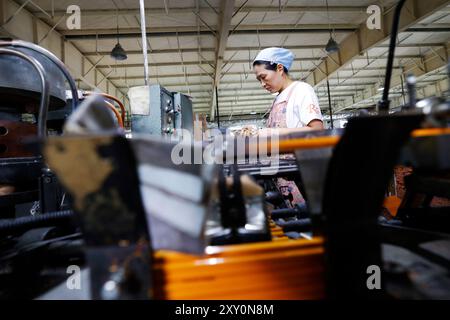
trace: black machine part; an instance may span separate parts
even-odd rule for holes
[[[276,224],[282,228],[284,232],[289,232],[293,231],[300,232],[311,231],[312,226],[312,222],[310,218],[306,218],[302,219],[298,219],[289,221],[285,221],[281,220],[276,222]]]
[[[39,108],[38,123],[38,136],[41,138],[45,137],[46,133],[46,122],[48,110],[49,102],[49,82],[47,77],[47,73],[41,63],[35,58],[16,50],[9,49],[0,47],[0,54],[8,55],[16,58],[20,60],[17,62],[19,67],[25,65],[32,68],[37,72],[40,83],[41,95]],[[11,72],[2,72],[0,75],[0,95],[1,93],[2,79],[2,75],[6,75],[8,78],[15,74],[12,69]],[[0,68],[3,68],[2,64],[4,60],[0,58]],[[32,83],[37,86],[36,81],[32,79]],[[27,74],[34,74],[28,70]],[[6,64],[11,65],[12,61]],[[10,96],[10,94],[6,94],[5,96]],[[27,70],[23,70],[23,72],[27,71]]]
[[[262,195],[253,197],[248,197],[244,198],[245,183],[241,182],[241,175],[235,163],[229,169],[229,174],[232,174],[233,183],[231,186],[227,184],[226,177],[227,175],[223,169],[219,171],[218,183],[220,202],[220,224],[223,229],[219,232],[212,234],[210,245],[217,245],[234,244],[250,242],[267,241],[271,239],[268,225],[267,214],[263,206],[256,211],[263,210],[263,215],[259,214],[255,215],[254,206],[255,202],[262,204],[263,199]],[[248,225],[256,225],[258,230],[251,228],[247,229]]]
[[[9,234],[18,234],[30,229],[47,226],[50,226],[61,223],[65,224],[67,221],[70,225],[70,220],[73,219],[73,211],[69,210],[64,211],[54,212],[40,215],[30,216],[13,219],[0,219],[0,235]]]
[[[0,95],[2,95],[2,101],[0,106],[17,108],[25,105],[31,101],[39,101],[42,94],[49,95],[49,104],[51,108],[57,108],[62,107],[66,104],[65,84],[63,75],[53,63],[39,53],[25,48],[14,48],[13,46],[1,47],[1,50],[5,53],[11,53],[7,56],[0,57],[0,70],[3,70],[0,74]],[[46,85],[47,89],[44,91],[42,87],[42,78],[40,73],[36,73],[36,63],[40,65],[41,69],[45,71],[47,81]],[[29,62],[31,58],[34,63]],[[12,51],[20,53],[12,53]]]
[[[265,193],[265,200],[273,205],[278,206],[282,204],[283,204],[284,200],[282,195],[280,192],[276,191],[269,191]]]
[[[328,295],[334,298],[345,297],[372,298],[382,298],[384,294],[383,290],[369,291],[366,285],[367,275],[366,271],[369,266],[374,265],[381,266],[381,260],[380,236],[377,221],[388,182],[399,155],[401,147],[408,141],[411,131],[419,127],[423,120],[423,115],[411,115],[393,116],[373,116],[354,118],[349,121],[344,134],[335,149],[328,168],[322,205],[323,211],[323,231],[326,236],[325,250],[328,267],[327,280]],[[371,172],[371,176],[367,176],[366,172]],[[347,190],[352,190],[351,197]]]
[[[271,218],[275,220],[278,219],[292,218],[295,217],[299,219],[309,218],[309,213],[306,204],[302,203],[303,204],[297,204],[292,208],[286,208],[276,209],[271,211]]]
[[[240,227],[244,227],[246,223],[246,213],[245,204],[242,193],[242,187],[240,179],[240,175],[237,169],[237,165],[232,166],[233,180],[233,187],[231,191],[227,190],[226,179],[224,175],[223,170],[220,171],[219,178],[219,186],[221,206],[221,220],[223,228],[231,228],[232,230],[236,230]]]
[[[0,182],[6,184],[23,185],[27,184],[31,181],[37,180],[41,174],[41,169],[43,165],[41,157],[22,157],[20,158],[8,158],[0,160]]]
[[[322,148],[306,150],[296,150],[295,155],[299,165],[302,182],[304,186],[304,190],[301,190],[308,204],[308,208],[312,215],[320,215],[322,211],[323,188],[320,186],[324,185],[330,160],[332,156],[332,148],[328,147],[326,148]]]
[[[378,103],[378,107],[379,111],[386,112],[389,110],[389,106],[390,102],[388,96],[389,96],[389,92],[392,74],[395,50],[397,38],[398,30],[400,19],[400,15],[402,8],[406,1],[407,0],[400,0],[397,4],[395,9],[394,18],[392,25],[390,40],[388,57],[386,69],[386,73],[383,94],[381,99]]]
[[[66,79],[70,87],[71,92],[72,96],[72,111],[76,108],[79,102],[78,97],[77,88],[75,82],[70,73],[62,61],[55,56],[54,54],[38,45],[24,41],[18,40],[0,40],[0,47],[7,47],[27,49],[35,53],[39,53],[42,60],[42,56],[44,56],[56,66],[62,73]],[[65,103],[65,89],[64,93],[62,103],[59,107],[64,107]],[[44,61],[44,66],[47,71],[47,66]],[[51,104],[52,108],[54,106]],[[40,61],[38,57],[39,62]]]

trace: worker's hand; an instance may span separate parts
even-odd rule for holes
[[[258,130],[258,137],[268,137],[274,135],[276,131],[276,129],[268,128],[263,128]]]
[[[0,184],[0,196],[5,196],[11,194],[15,191],[15,187],[10,185],[4,185]]]
[[[252,125],[246,125],[248,126],[244,126],[235,134],[242,136],[254,136],[258,134],[258,130],[257,130],[256,126]]]

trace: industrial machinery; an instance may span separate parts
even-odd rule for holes
[[[26,42],[14,40],[1,40],[0,45],[0,101],[0,250],[2,258],[0,263],[1,277],[0,296],[4,297],[5,291],[13,298],[19,291],[26,296],[36,294],[36,288],[45,289],[61,279],[61,275],[47,277],[39,277],[33,272],[28,272],[23,269],[36,250],[48,250],[48,259],[32,261],[39,271],[43,262],[48,263],[45,267],[65,265],[68,260],[74,260],[73,256],[63,254],[54,256],[48,247],[53,241],[73,239],[77,242],[78,226],[70,221],[73,217],[71,198],[66,192],[53,172],[47,165],[43,159],[39,145],[49,136],[61,135],[66,120],[77,108],[80,100],[85,99],[84,93],[77,89],[73,79],[62,62],[51,53],[39,46]],[[110,109],[117,113],[117,124],[122,118],[111,104]],[[66,82],[70,85],[70,90],[66,90]],[[11,269],[19,272],[10,274]]]
[[[49,244],[44,252],[48,254],[57,248],[71,248],[71,258],[89,271],[90,290],[85,290],[80,298],[117,299],[133,298],[186,299],[313,299],[346,295],[371,298],[388,296],[400,298],[409,296],[435,298],[447,297],[446,281],[448,274],[443,258],[438,257],[439,251],[428,252],[427,259],[417,256],[418,246],[436,247],[436,243],[445,244],[449,237],[442,233],[433,233],[396,222],[378,222],[386,186],[394,165],[409,154],[424,161],[431,161],[413,144],[424,138],[428,140],[446,138],[449,133],[446,129],[413,129],[419,127],[425,117],[421,113],[409,115],[352,118],[344,131],[301,134],[280,139],[280,152],[297,153],[297,167],[308,205],[287,210],[283,197],[271,185],[271,177],[253,176],[265,189],[265,216],[270,230],[270,239],[245,238],[245,232],[235,236],[229,245],[213,245],[207,232],[205,216],[214,216],[213,196],[208,191],[214,182],[214,170],[206,165],[173,165],[164,157],[170,157],[172,143],[145,138],[135,140],[113,135],[72,137],[53,137],[45,144],[46,159],[73,197],[81,234]],[[367,266],[382,266],[385,278],[382,291],[371,291],[366,288]],[[222,208],[223,231],[229,227],[230,218],[239,225],[242,215],[233,216],[234,209]],[[40,298],[71,297],[66,288],[60,287]],[[434,149],[437,159],[448,153],[449,143]],[[82,166],[74,168],[67,164],[80,157],[91,159]],[[418,262],[425,270],[421,279],[409,278],[410,272],[417,272]],[[184,215],[183,208],[190,204],[196,221]],[[433,277],[434,289],[424,286],[428,275]],[[228,176],[238,177],[234,168],[222,171]],[[367,186],[348,194],[352,184]],[[437,163],[415,162],[418,168],[427,165],[436,167]],[[293,164],[280,163],[280,167],[292,169]],[[314,167],[305,159],[319,159]],[[186,189],[187,183],[204,187]],[[149,179],[157,173],[165,178]],[[237,196],[239,188],[228,190]],[[79,180],[91,182],[79,186]],[[204,255],[191,254],[202,250]],[[241,167],[248,172],[248,164]],[[315,175],[307,177],[312,169]],[[144,172],[150,167],[152,174]],[[280,176],[288,173],[280,170]],[[406,259],[398,259],[399,253]],[[149,191],[143,193],[144,185]]]
[[[39,46],[21,41],[4,40],[0,42],[0,67],[2,71],[0,77],[0,94],[2,98],[0,104],[0,184],[1,188],[0,197],[1,218],[11,218],[55,211],[68,208],[67,200],[55,177],[42,161],[42,157],[37,147],[32,147],[32,143],[40,139],[45,139],[47,135],[62,135],[65,121],[83,99],[91,93],[78,91],[73,79],[62,62],[51,53]],[[105,100],[106,105],[116,114],[118,124],[123,127],[123,118],[125,118],[125,110],[123,104],[115,98],[104,94],[105,98],[114,100],[122,110],[120,116],[112,104]],[[66,90],[66,81],[70,86],[70,90]]]
[[[0,297],[105,299],[231,299],[416,298],[441,299],[450,297],[450,234],[448,228],[449,206],[434,210],[429,204],[434,196],[448,197],[450,130],[446,126],[449,110],[448,99],[429,102],[424,109],[412,102],[406,109],[394,114],[388,114],[388,91],[383,97],[379,115],[362,115],[350,119],[345,129],[298,133],[279,137],[277,148],[280,154],[295,154],[295,159],[287,158],[278,162],[276,174],[267,175],[267,164],[235,161],[231,164],[195,163],[195,158],[211,146],[196,142],[186,145],[160,137],[175,134],[174,128],[187,128],[175,115],[184,113],[182,105],[188,105],[186,120],[189,124],[189,101],[178,100],[171,93],[157,85],[140,90],[149,98],[140,98],[140,106],[133,108],[133,131],[141,134],[128,139],[115,127],[110,111],[99,106],[99,100],[87,98],[67,120],[66,124],[76,135],[52,136],[41,143],[45,163],[66,191],[74,211],[33,218],[0,221],[0,269]],[[384,207],[387,187],[395,165],[411,165],[415,172],[406,181],[407,194],[396,211],[389,216]],[[278,190],[273,180],[278,177],[288,177],[296,182],[306,200],[305,204],[289,207],[290,198]],[[273,141],[258,138],[245,140],[245,148],[233,154],[232,159],[249,159],[259,150],[269,150]],[[82,269],[82,278],[88,285],[77,291],[70,291],[65,285],[65,267],[74,265]],[[368,269],[383,271],[380,284],[368,285]],[[214,145],[213,154],[223,160],[229,144]],[[172,156],[175,148],[183,148],[183,161],[175,162]],[[396,35],[393,31],[389,58],[392,63]],[[393,26],[398,25],[398,16],[404,1],[400,1]],[[391,68],[388,64],[386,89],[389,85]],[[62,284],[52,290],[58,279]],[[72,165],[82,159],[83,165]],[[31,273],[29,265],[36,266]]]
[[[172,136],[177,130],[184,129],[193,134],[193,123],[192,102],[189,97],[181,93],[174,93],[167,90],[159,85],[149,85],[151,86],[134,87],[129,90],[129,94],[132,113],[132,132],[156,135]]]
[[[48,212],[56,209],[56,202],[61,203],[62,194],[52,187],[55,179],[45,168],[39,153],[27,147],[27,141],[31,138],[44,138],[49,130],[58,130],[51,126],[56,123],[46,123],[48,113],[55,113],[66,107],[65,75],[68,74],[64,66],[50,53],[37,46],[19,41],[0,41],[0,67],[2,71],[0,77],[0,92],[2,96],[0,108],[0,129],[1,133],[0,148],[0,181],[3,191],[0,195],[1,218],[13,218],[19,216],[25,216],[39,212]],[[48,187],[53,188],[51,198],[47,198],[49,194],[42,191]],[[74,104],[68,107],[73,109],[76,99]]]
[[[310,299],[329,297],[352,296],[375,298],[390,296],[404,297],[406,292],[420,293],[425,297],[445,297],[450,293],[442,285],[439,294],[428,291],[416,282],[407,279],[398,284],[396,252],[416,250],[418,238],[398,237],[399,232],[414,232],[391,222],[378,223],[386,187],[394,165],[410,135],[432,137],[443,133],[440,129],[436,131],[412,131],[423,121],[423,114],[354,118],[342,134],[327,135],[310,133],[280,141],[281,152],[302,152],[296,159],[319,159],[314,170],[316,178],[307,178],[302,169],[303,160],[297,160],[308,206],[288,209],[281,203],[285,200],[274,189],[264,197],[273,204],[266,216],[270,231],[270,239],[253,238],[244,232],[235,232],[245,224],[235,208],[220,208],[222,230],[232,227],[231,235],[215,237],[215,233],[199,232],[205,224],[205,209],[214,217],[214,207],[205,208],[212,196],[201,192],[204,188],[180,191],[181,179],[188,179],[184,170],[199,174],[207,170],[207,165],[189,169],[170,166],[180,174],[166,172],[163,183],[157,183],[167,193],[165,201],[177,203],[180,196],[186,206],[195,199],[199,202],[185,213],[160,199],[148,207],[157,194],[142,193],[142,185],[153,186],[148,174],[143,174],[143,165],[150,162],[161,168],[168,165],[162,156],[170,153],[170,143],[156,142],[147,138],[135,142],[116,137],[55,138],[47,144],[46,155],[61,177],[66,176],[73,170],[64,164],[71,162],[69,158],[59,164],[53,161],[62,157],[78,157],[75,149],[94,161],[81,168],[66,182],[66,186],[80,205],[76,210],[82,222],[84,238],[97,252],[88,262],[89,270],[95,269],[98,275],[91,273],[91,291],[86,297],[102,298],[102,286],[110,281],[116,281],[115,287],[122,288],[113,295],[119,299],[134,298],[183,299]],[[100,175],[102,179],[93,185],[86,185],[86,193],[74,189],[78,178],[92,166],[98,168],[101,162],[112,163],[114,170]],[[382,290],[368,290],[366,283],[368,266],[381,266],[389,282],[383,288],[395,287],[394,292]],[[137,291],[128,292],[129,280],[118,278],[117,274],[128,273],[133,280],[149,273]],[[127,261],[139,247],[140,267],[128,266]],[[134,225],[124,222],[147,221],[147,232],[136,233]],[[427,242],[448,241],[448,236],[427,234]],[[413,264],[420,260],[423,266],[431,269],[430,261],[412,257]],[[365,184],[368,168],[375,173],[369,185]],[[445,283],[448,273],[443,272],[432,275]],[[354,184],[367,186],[348,194],[347,190]],[[98,148],[74,148],[81,145],[102,146],[102,152],[98,153]],[[112,216],[124,219],[121,223],[106,223]],[[114,202],[104,202],[110,192],[115,192]],[[94,258],[112,251],[116,253],[98,261]],[[109,240],[102,244],[112,234],[119,235],[113,242]],[[322,188],[316,190],[310,187],[323,182]],[[239,191],[239,186],[232,191],[235,197]],[[142,248],[146,248],[148,255],[143,255]],[[191,254],[202,250],[203,255]],[[232,177],[240,176],[231,170]],[[367,144],[367,139],[378,143]],[[138,203],[145,206],[132,208]],[[386,267],[383,255],[388,258]],[[331,153],[322,151],[333,148]],[[409,271],[402,271],[407,278]],[[106,238],[94,238],[99,234]],[[151,293],[143,296],[143,290]],[[276,273],[284,276],[272,277]],[[151,232],[159,232],[157,237]],[[414,230],[418,234],[424,231]]]
[[[263,188],[260,186],[247,175],[241,176],[235,164],[232,168],[231,176],[225,176],[224,169],[220,170],[217,183],[215,187],[215,192],[216,196],[215,207],[207,223],[206,230],[206,236],[210,238],[210,245],[220,245],[251,242],[266,241],[271,240],[267,209],[264,203],[264,195]]]

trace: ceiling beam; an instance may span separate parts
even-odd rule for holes
[[[310,24],[298,25],[294,30],[292,24],[243,25],[241,24],[237,29],[233,31],[233,35],[240,34],[256,34],[257,30],[261,34],[268,34],[279,33],[285,31],[289,31],[289,33],[329,33],[330,24]],[[201,26],[199,32],[197,26],[179,26],[175,27],[155,27],[147,28],[147,37],[165,37],[188,36],[209,35],[214,36],[213,32],[205,26]],[[111,27],[107,29],[91,29],[69,30],[61,30],[60,32],[68,39],[75,40],[98,39],[113,39],[117,38],[117,31]],[[120,38],[137,38],[141,35],[139,28],[133,27],[131,28],[121,28],[119,31]],[[331,28],[337,33],[343,32],[347,33],[355,31],[358,26],[350,24],[331,24]],[[229,35],[234,28],[229,21],[229,27],[226,34]],[[217,26],[211,26],[212,29],[216,30]],[[232,0],[223,0],[226,1],[234,1]]]
[[[446,66],[449,54],[449,47],[445,48],[441,47],[433,52],[430,52],[425,55],[424,56],[420,63],[415,63],[411,61],[406,63],[404,67],[404,74],[412,74],[417,78],[417,86],[428,81],[420,79],[428,74],[435,74],[435,71],[445,67]],[[355,101],[348,101],[345,108],[350,108],[361,102],[375,97],[381,94],[374,88],[370,88],[367,92],[361,95],[357,95]],[[397,75],[392,77],[391,86],[390,90],[401,88],[401,80],[399,75]],[[446,57],[444,59],[441,57]],[[341,110],[344,110],[342,107]]]
[[[173,62],[162,62],[154,63],[150,62],[148,66],[161,67],[170,66],[193,65],[199,65],[199,61],[197,60],[195,61]],[[357,56],[352,60],[383,60],[387,59],[387,56],[369,56],[369,59],[365,56]],[[114,68],[120,69],[123,68],[142,67],[142,64],[130,63],[132,64],[122,63],[120,64],[114,65]],[[234,63],[235,64],[248,64],[250,60],[237,59],[239,60],[229,60],[223,61],[223,54],[220,61],[224,64]],[[294,60],[294,62],[313,61],[320,61],[323,59],[316,57],[300,57]],[[421,55],[396,55],[394,59],[421,59]],[[214,65],[215,61],[201,61],[201,64],[205,64]],[[97,68],[110,68],[110,65],[98,65]],[[221,74],[221,70],[218,70],[219,67],[216,67],[217,75],[220,79]],[[222,69],[222,64],[219,68]]]
[[[149,51],[150,54],[168,54],[175,53],[173,54],[186,53],[194,53],[198,52],[198,48],[182,48],[180,49],[154,49]],[[414,43],[410,44],[401,44],[396,47],[403,48],[421,48],[436,47],[440,47],[445,45],[445,43]],[[323,49],[325,45],[319,44],[321,45],[311,45],[289,46],[285,47],[291,50],[302,50],[319,49]],[[260,47],[227,47],[225,51],[233,52],[238,51],[259,51]],[[110,55],[110,51],[99,51],[97,52],[89,51],[84,53],[85,56],[89,56]],[[142,55],[142,50],[127,50],[127,55]],[[202,52],[215,52],[215,48],[211,47],[202,47]],[[376,48],[387,48],[390,46],[387,44],[376,45]]]
[[[226,96],[226,97],[220,99],[219,102],[228,103],[237,103],[237,104],[246,102],[257,101],[268,101],[271,103],[273,102],[275,97],[268,95],[270,96],[263,97],[265,96],[250,96],[246,99],[239,99],[235,100],[234,97],[230,96]],[[344,92],[340,93],[336,93],[332,94],[332,98],[339,97],[350,97],[356,94],[356,92]],[[209,101],[207,98],[203,97],[199,98],[193,97],[193,101],[197,103],[205,103],[205,104]],[[319,100],[324,100],[328,98],[328,96],[326,95],[319,95],[317,96]]]
[[[234,84],[239,85],[244,85],[257,84],[257,83],[256,79],[252,78],[252,79],[245,81],[242,82],[237,80],[221,81],[221,84],[224,85]],[[379,80],[382,78],[378,75],[373,75],[375,76],[353,76],[349,78],[341,79],[343,78],[340,79],[342,82],[348,79],[370,79]],[[162,86],[183,86],[187,85],[185,83],[178,82],[176,83],[161,83]],[[205,85],[205,86],[210,84],[210,82],[190,82],[190,85],[194,86],[199,85]],[[336,83],[330,82],[330,85],[334,86],[338,86],[344,83],[338,82],[340,83]],[[142,85],[144,80],[143,80],[141,76],[140,79],[142,79],[142,83],[138,83],[138,84],[136,82],[132,85]],[[121,79],[113,78],[108,78],[111,80],[119,80]],[[335,81],[338,79],[330,79],[330,81]],[[242,89],[246,88],[245,86],[241,86]],[[263,88],[261,87],[257,87],[261,89]],[[152,78],[155,79],[157,78]],[[220,86],[219,89],[220,91]]]
[[[83,16],[110,16],[115,17],[117,13],[121,16],[134,16],[139,15],[139,8],[121,9],[118,10],[114,9],[106,9],[88,9],[82,11]],[[151,15],[160,16],[167,16],[193,14],[193,10],[190,8],[175,8],[171,7],[168,15],[165,8],[150,8],[146,9],[146,15],[151,17]],[[324,6],[287,6],[283,8],[283,12],[316,12],[321,13],[328,9]],[[368,6],[329,6],[328,10],[331,12],[344,12],[365,13]],[[273,12],[278,13],[279,9],[278,6],[244,6],[240,11],[240,13],[256,12]],[[54,13],[54,19],[57,19],[63,16],[67,12],[64,10],[56,10]],[[199,9],[200,13],[207,14],[211,14],[211,9],[208,7],[200,7]],[[40,18],[48,18],[48,16],[40,11],[34,11],[33,14]]]
[[[5,2],[4,0],[0,0],[0,26],[3,26],[4,22],[5,24],[6,18],[6,13]]]
[[[218,35],[216,47],[215,60],[215,69],[213,74],[214,78],[212,84],[212,91],[213,93],[210,102],[211,115],[212,119],[210,120],[214,120],[215,111],[214,106],[214,100],[216,93],[216,89],[219,85],[221,77],[221,71],[223,66],[224,60],[224,55],[227,44],[228,38],[231,28],[231,23],[232,17],[234,12],[235,0],[221,0],[219,23],[219,27],[217,31]]]
[[[219,88],[219,93],[226,92],[244,93],[246,92],[250,94],[255,91],[264,92],[264,89],[260,86],[254,87],[234,88]],[[341,84],[335,86],[337,87],[350,87],[356,89],[361,89],[361,87],[365,88],[366,87],[378,83],[378,81],[374,81],[370,82],[366,82],[362,83],[360,82],[353,84]],[[211,93],[210,83],[205,84],[201,83],[199,84],[191,84],[191,86],[202,85],[209,85],[208,89],[202,89],[190,90],[191,94],[194,93],[202,93],[207,92]],[[166,88],[176,91],[179,87],[179,90],[184,90],[185,86],[184,83],[182,86],[178,85],[179,86],[169,85],[165,85]],[[127,89],[127,87],[120,87],[123,89]]]
[[[341,31],[342,32],[349,32],[355,30],[358,26],[354,24],[333,24],[329,25],[328,23],[310,24],[299,24],[293,29],[293,24],[242,24],[238,26],[231,26],[231,21],[229,21],[229,28],[227,33],[230,33],[232,29],[238,27],[238,29],[234,30],[233,34],[238,31],[249,31],[256,32],[256,30],[261,31],[276,31],[280,30],[305,31],[316,30],[329,32],[330,27]],[[93,28],[95,29],[66,30],[62,30],[61,33],[66,36],[87,35],[96,35],[100,36],[111,35],[117,38],[117,30],[110,28]],[[185,32],[197,32],[198,30],[196,26],[175,26],[171,27],[147,27],[147,34],[173,33],[177,33],[181,34]],[[127,28],[119,28],[119,35],[124,35],[128,34],[139,33],[140,29],[136,27],[131,27]],[[211,30],[204,26],[202,26],[200,31]],[[209,26],[214,30],[218,30],[216,25]]]
[[[369,67],[365,68],[356,68],[352,69],[344,68],[339,71],[348,72],[369,71],[385,71],[385,68]],[[175,78],[184,77],[184,74],[158,74],[158,77],[152,75],[150,79],[156,80],[163,78]],[[204,72],[202,73],[191,73],[187,75],[191,77],[205,76],[209,76]],[[304,72],[310,71],[306,69],[292,69],[290,72],[291,74],[295,73]],[[242,75],[242,72],[228,72],[223,76],[231,76]],[[142,79],[142,76],[127,76],[127,80],[133,80]],[[109,77],[109,79],[114,80],[125,80],[124,76],[119,77]],[[401,70],[401,67],[394,67],[393,70]]]
[[[255,102],[257,101],[249,103],[231,104],[224,104],[221,107],[221,111],[226,112],[235,111],[241,111],[259,109],[270,109],[272,101],[267,101]],[[204,110],[209,111],[208,104],[206,103],[195,103],[195,101],[193,105],[195,110]],[[322,102],[324,102],[320,107],[325,109],[329,108],[327,103],[328,99],[323,99]],[[340,101],[344,101],[344,98],[337,97],[332,100]]]
[[[200,64],[198,60],[196,61],[172,62],[163,62],[157,63],[149,62],[149,66],[152,67],[182,66],[193,65],[209,65],[213,63],[215,61],[201,61],[201,63]],[[140,63],[133,63],[125,64],[127,63],[123,63],[112,66],[116,69],[132,68],[137,67],[142,68],[144,64]],[[102,69],[106,68],[110,68],[110,66],[108,65],[99,65],[98,68]]]
[[[232,88],[226,87],[228,88],[219,88],[219,94],[226,92],[233,92],[237,94],[253,94],[257,92],[265,92],[261,87],[249,87],[241,89],[242,88]],[[210,93],[212,97],[211,87],[211,83],[205,84],[199,83],[201,84],[191,84],[191,88],[190,92],[191,94],[200,93]],[[358,89],[362,89],[368,86],[371,86],[378,83],[378,81],[374,81],[370,82],[350,84],[340,84],[335,87],[348,87]],[[181,85],[164,85],[165,88],[171,91],[178,92],[178,91],[182,92],[186,92],[186,84]],[[129,86],[119,86],[120,89],[127,90]]]
[[[255,110],[268,110],[271,106],[272,101],[262,101],[260,102],[254,102],[247,104],[224,104],[222,109],[221,107],[221,111],[226,112],[236,111]],[[202,103],[194,103],[192,107],[196,110],[203,110],[209,112],[208,104]],[[319,102],[321,109],[326,110],[328,109],[328,99],[324,99]],[[345,99],[339,97],[332,100],[333,101],[339,102],[341,101],[345,101]]]
[[[314,86],[323,83],[328,77],[336,72],[344,65],[348,63],[370,48],[375,47],[376,45],[388,40],[395,10],[386,10],[382,20],[383,22],[381,30],[368,30],[365,20],[357,30],[340,43],[340,50],[327,56],[307,77],[305,81]],[[445,8],[448,3],[446,0],[430,0],[426,1],[420,0],[407,0],[401,13],[399,28],[400,31],[407,29],[440,9]]]
[[[127,95],[119,88],[109,79],[107,74],[99,69],[91,58],[86,57],[76,44],[70,42],[73,47],[80,53],[81,57],[87,61],[92,65],[93,70],[99,73],[102,78],[101,81],[106,80],[110,84],[116,89],[124,95]],[[27,8],[22,9],[27,12],[27,18],[29,14],[29,16],[36,21],[35,23],[39,21],[48,28],[48,29],[59,37],[61,42],[61,49],[65,50],[65,46],[64,43],[66,40],[59,31],[54,29],[54,26],[48,23],[43,19],[41,19],[28,10]],[[82,81],[86,83],[87,85],[96,87],[100,84],[98,83],[91,84],[81,76]],[[7,0],[0,0],[0,4],[3,8]],[[20,7],[20,4],[17,3],[17,1],[11,1],[10,2]],[[18,38],[16,35],[10,34],[14,38]],[[7,26],[3,28],[9,33],[11,33],[7,30]],[[45,49],[52,51],[51,48],[47,47]],[[80,70],[81,75],[85,70]],[[61,53],[61,57],[65,55],[65,53]],[[95,73],[96,78],[97,73]],[[83,65],[83,61],[81,64]],[[96,82],[96,80],[93,81]]]
[[[196,53],[198,52],[198,48],[177,48],[173,49],[156,49],[150,50],[149,48],[149,54],[169,54],[190,53]],[[91,51],[83,53],[87,56],[89,56],[110,55],[110,51],[99,51],[97,52]],[[126,52],[128,56],[133,55],[142,55],[142,50],[127,50]],[[202,48],[202,52],[215,52],[215,48]]]
[[[334,94],[345,93],[354,93],[358,91],[362,91],[366,89],[345,89],[333,90],[331,94],[334,95]],[[251,98],[259,97],[263,98],[267,98],[271,97],[273,99],[274,97],[269,94],[270,93],[264,91],[257,94],[252,94],[248,96]],[[232,97],[235,98],[237,94],[231,93],[229,94],[223,93],[220,96],[220,98],[228,97]],[[209,98],[211,96],[207,95],[193,95],[191,96],[195,99]],[[317,94],[320,96],[326,96],[324,91]],[[242,97],[238,98],[241,99],[245,100],[246,97]]]
[[[234,102],[238,103],[242,102],[259,101],[268,101],[272,102],[274,99],[274,97],[269,95],[265,95],[255,96],[252,95],[248,97],[240,97],[236,99],[232,96],[220,97],[219,102]],[[352,96],[356,93],[354,92],[347,92],[337,93],[337,92],[332,94],[332,97],[345,97]],[[194,97],[193,101],[198,102],[208,102],[209,98],[208,97],[204,97],[200,98]],[[318,98],[327,98],[327,95],[318,95]]]
[[[166,78],[177,78],[184,77],[184,74],[159,74],[158,76],[154,75],[150,77],[150,79],[157,80],[157,79]],[[204,73],[189,73],[188,76],[191,77],[209,77],[209,75],[203,72]],[[243,72],[229,72],[224,76],[238,76],[243,74]],[[135,80],[142,79],[142,76],[127,76],[127,78],[125,79],[131,80]],[[294,69],[290,71],[290,73],[305,72],[309,71],[306,69]],[[124,77],[111,77],[108,79],[117,80],[124,80]]]
[[[450,27],[443,27],[445,26],[439,27],[440,26],[433,27],[433,23],[431,26],[432,27],[412,27],[407,29],[406,31],[409,32],[419,33],[422,32],[428,33],[445,32],[450,32]],[[447,24],[446,24],[447,26],[449,25]]]

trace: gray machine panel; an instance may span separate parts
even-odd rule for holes
[[[150,85],[150,110],[149,115],[132,115],[132,132],[156,135],[172,135],[175,129],[183,128],[193,132],[192,103],[188,97],[180,93],[173,93],[158,85]]]
[[[186,95],[179,93],[175,93],[174,96],[175,107],[178,112],[176,112],[176,129],[182,128],[189,131],[189,132],[193,133],[193,118],[192,103],[190,99]]]

